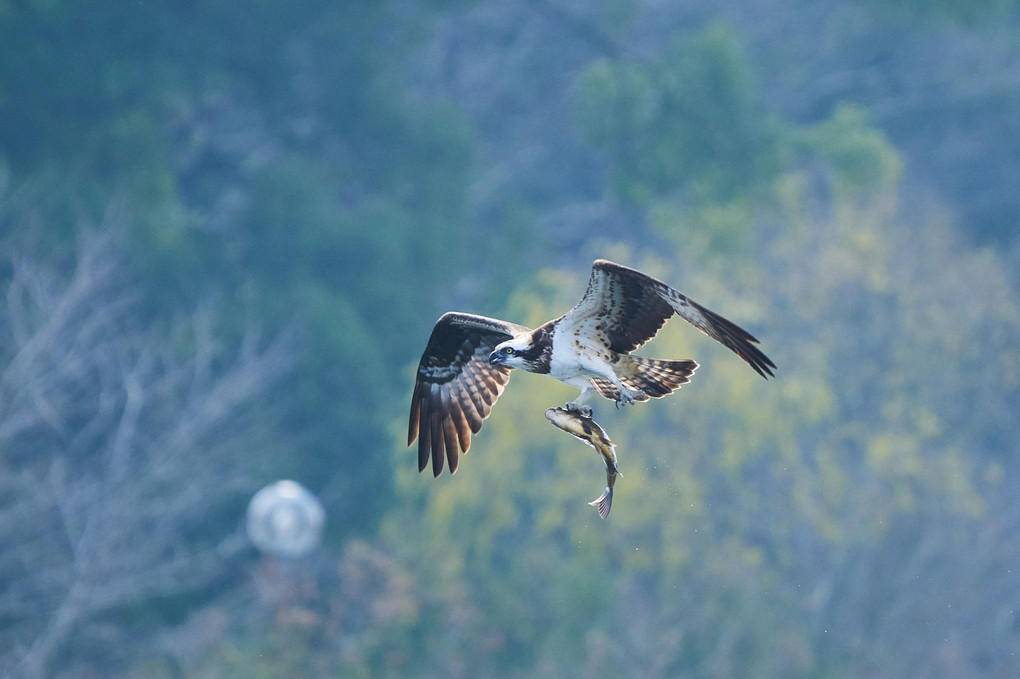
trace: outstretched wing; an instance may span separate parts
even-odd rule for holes
[[[477,433],[509,379],[510,368],[501,365],[489,366],[488,357],[497,344],[529,330],[523,326],[480,316],[451,312],[445,314],[437,321],[420,361],[411,404],[408,433],[409,447],[417,437],[419,471],[424,470],[431,456],[434,476],[442,472],[445,457],[453,474],[457,469],[459,453],[469,451],[472,434]]]
[[[775,364],[754,345],[759,342],[756,338],[735,324],[703,307],[671,287],[645,274],[607,260],[599,259],[594,262],[587,290],[579,303],[562,318],[564,322],[575,327],[587,325],[611,350],[621,353],[632,351],[651,339],[671,316],[676,313],[703,332],[731,349],[764,378],[771,376]]]

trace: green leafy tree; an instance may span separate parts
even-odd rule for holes
[[[778,150],[770,119],[757,94],[751,69],[731,31],[719,24],[696,34],[677,39],[653,59],[602,59],[585,70],[579,77],[576,107],[579,130],[586,140],[607,155],[613,169],[617,193],[625,200],[642,202],[654,197],[679,196],[692,203],[727,203],[767,183],[777,170]]]

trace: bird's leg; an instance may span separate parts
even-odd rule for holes
[[[631,389],[625,385],[617,374],[614,366],[618,364],[619,356],[615,356],[610,362],[604,359],[588,359],[584,367],[591,372],[609,381],[616,388],[618,395],[616,402],[617,407],[641,401],[648,400],[647,396],[643,391]]]
[[[584,405],[595,389],[590,386],[584,386],[576,400],[566,403],[566,411],[579,414],[580,416],[590,418],[592,415],[592,407]]]

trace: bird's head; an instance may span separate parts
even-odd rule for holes
[[[496,346],[489,356],[489,365],[503,365],[513,368],[520,368],[527,369],[532,357],[533,347],[530,335],[521,335],[510,340],[504,341]]]

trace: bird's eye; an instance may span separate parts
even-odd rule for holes
[[[505,347],[504,349],[504,353],[508,355],[512,355],[514,353],[514,349],[511,347]]]

